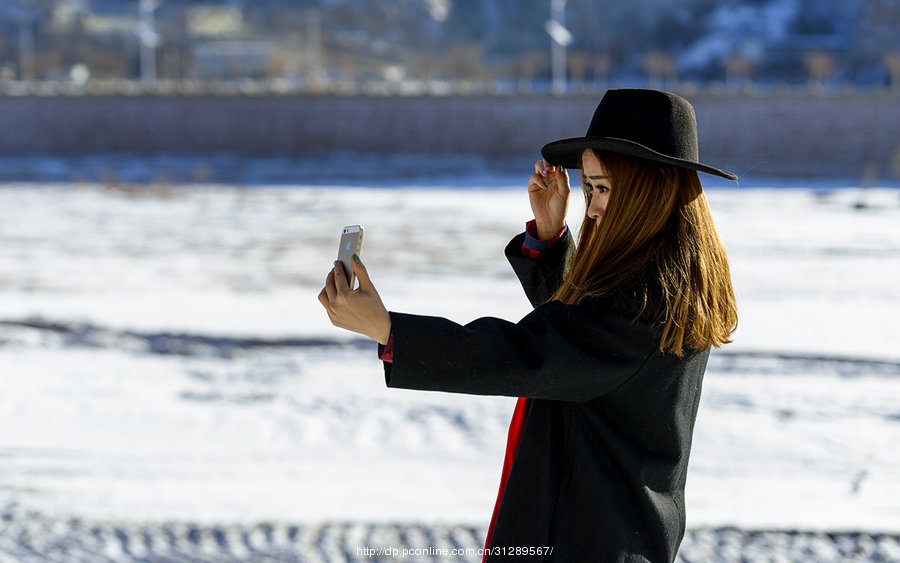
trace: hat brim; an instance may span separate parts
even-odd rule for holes
[[[582,152],[588,148],[596,150],[618,153],[681,167],[737,181],[738,175],[700,163],[671,157],[657,152],[643,145],[624,139],[608,137],[578,137],[551,142],[542,147],[541,154],[550,165],[560,165],[566,168],[580,168]]]

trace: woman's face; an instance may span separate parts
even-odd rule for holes
[[[588,201],[587,214],[598,226],[602,219],[608,202],[611,187],[611,182],[602,164],[593,151],[589,149],[584,151],[582,158],[582,185]]]

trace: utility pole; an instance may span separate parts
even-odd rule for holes
[[[137,30],[137,34],[140,46],[140,66],[141,80],[145,83],[155,83],[157,78],[156,69],[156,49],[159,44],[159,37],[155,25],[155,11],[163,0],[139,0],[139,16]]]
[[[35,16],[29,5],[20,5],[18,14],[19,24],[18,42],[19,60],[19,80],[28,81],[35,79],[34,56],[34,32]]]
[[[564,26],[566,0],[551,0],[551,18],[546,22],[545,29],[551,38],[552,86],[552,94],[557,95],[564,95],[567,89],[566,68],[566,47],[572,42],[572,35]]]
[[[322,64],[322,20],[321,15],[318,9],[311,9],[307,12],[306,31],[306,39],[304,52],[306,77],[307,82],[311,81],[317,84],[325,79],[326,73]]]

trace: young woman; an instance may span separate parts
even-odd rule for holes
[[[377,339],[389,387],[520,397],[512,419],[500,490],[486,541],[486,560],[525,555],[536,561],[673,561],[685,531],[684,489],[693,428],[710,347],[727,343],[738,319],[725,250],[715,230],[697,170],[735,179],[734,175],[699,163],[694,110],[685,99],[659,90],[610,90],[602,99],[585,136],[550,143],[541,149],[547,164],[538,162],[527,186],[534,219],[506,248],[506,254],[535,309],[518,323],[484,317],[463,326],[445,319],[387,312],[358,257],[354,267],[361,287],[351,291],[339,265],[329,274],[319,298],[334,325]],[[586,206],[577,246],[565,222],[569,196],[568,168],[580,168]]]

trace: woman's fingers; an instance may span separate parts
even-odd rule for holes
[[[325,286],[323,290],[326,294],[329,303],[332,303],[335,299],[337,295],[337,291],[335,283],[335,267],[329,273],[326,278]]]
[[[360,288],[355,291],[349,287],[341,262],[336,263],[327,276],[325,286],[318,296],[320,302],[326,310],[332,324],[338,327],[365,335],[385,345],[390,333],[390,316],[374,287],[364,266],[355,255],[352,267],[360,281]]]
[[[531,177],[529,183],[529,191],[533,186],[536,191],[537,190],[545,189],[549,187],[549,179],[548,175],[550,170],[542,159],[535,162],[535,172]]]
[[[338,292],[345,292],[351,289],[349,286],[344,269],[343,265],[340,261],[336,261],[332,273],[334,277],[335,287]]]
[[[529,191],[537,191],[549,188],[552,184],[556,183],[561,187],[568,187],[568,176],[566,170],[562,167],[554,166],[542,171],[531,175],[528,186]]]
[[[560,192],[564,194],[567,194],[569,190],[569,181],[568,174],[565,168],[561,167],[557,167],[557,174],[559,175],[558,184],[561,189]]]
[[[370,279],[366,268],[357,255],[354,253],[353,258],[352,266],[354,273],[359,281],[359,287],[360,291],[367,292],[374,291],[374,287]]]
[[[343,294],[351,291],[342,262],[336,261],[333,267],[329,272],[326,278],[325,286],[319,295],[319,300],[325,307],[333,307],[337,299]],[[360,276],[359,272],[356,268],[362,264],[354,264],[354,269],[358,277]],[[371,286],[371,282],[366,274],[367,285]],[[360,268],[365,274],[365,268]]]
[[[539,160],[535,162],[535,174],[542,176],[546,176],[549,174],[557,172],[561,172],[563,169],[562,167],[554,165],[548,165],[544,160]]]

